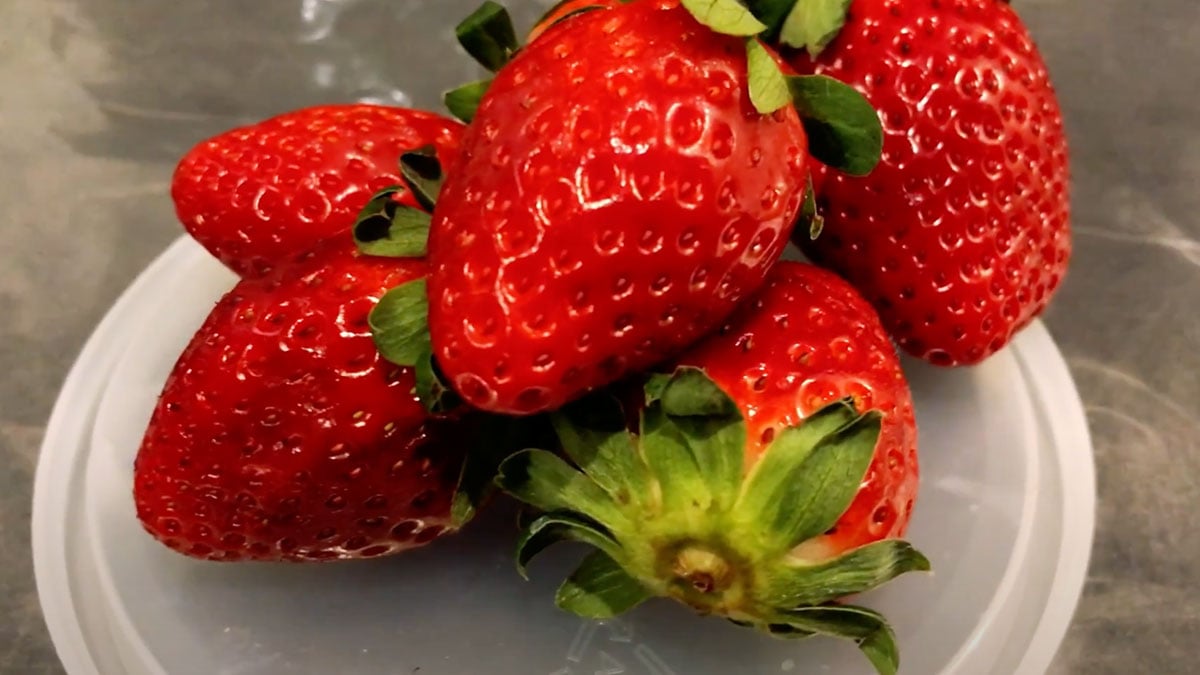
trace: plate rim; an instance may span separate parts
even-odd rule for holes
[[[30,521],[35,583],[40,608],[58,658],[69,673],[99,674],[100,670],[82,626],[70,582],[73,575],[65,539],[57,534],[67,532],[72,497],[79,497],[77,491],[60,500],[64,492],[54,488],[80,482],[89,453],[84,445],[102,393],[107,387],[107,375],[124,355],[117,335],[118,329],[147,308],[137,301],[154,278],[171,273],[173,263],[187,248],[185,239],[179,238],[151,261],[121,293],[86,340],[65,377],[54,404],[39,451],[33,484]]]
[[[1083,594],[1095,541],[1097,495],[1096,458],[1085,406],[1064,355],[1044,322],[1039,320],[1023,331],[1017,340],[1024,348],[1018,354],[1022,369],[1046,412],[1047,428],[1055,449],[1052,455],[1057,462],[1063,491],[1059,506],[1062,520],[1055,569],[1038,622],[1016,672],[1044,673],[1052,664],[1072,623]],[[1031,353],[1039,354],[1037,368],[1030,363]]]

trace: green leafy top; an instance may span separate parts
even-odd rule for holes
[[[367,255],[386,257],[421,257],[425,255],[431,217],[427,212],[400,203],[395,199],[407,190],[402,186],[392,186],[376,194],[359,214],[352,231],[357,247]]]
[[[770,114],[789,104],[795,105],[808,133],[811,154],[824,164],[852,175],[867,175],[879,161],[882,149],[882,127],[877,114],[867,100],[850,86],[825,76],[787,76],[781,69],[775,57],[761,40],[780,41],[783,45],[807,49],[814,58],[838,33],[845,23],[850,0],[684,0],[683,4],[700,23],[719,33],[746,38],[748,83],[751,100],[760,113]]]
[[[434,146],[429,145],[402,154],[398,164],[405,184],[387,187],[373,196],[359,213],[352,230],[355,241],[360,251],[368,255],[386,257],[425,257],[427,250],[427,243],[431,220],[430,213],[435,206],[444,177]],[[422,208],[416,208],[400,203],[397,198],[409,192]]]
[[[739,0],[682,0],[682,5],[702,24],[719,33],[742,37],[756,36],[769,28],[756,18],[749,8]]]
[[[748,83],[751,100],[758,111],[768,115],[789,104],[795,105],[809,135],[811,155],[826,165],[852,175],[867,175],[878,162],[882,151],[882,127],[877,114],[867,100],[851,87],[826,76],[785,76],[767,43],[807,49],[814,57],[836,36],[845,23],[849,0],[682,0],[683,6],[701,23],[715,32],[746,38]],[[520,49],[509,14],[502,6],[488,0],[455,29],[460,42],[472,56],[491,71],[500,71]],[[472,120],[492,81],[482,80],[464,85],[445,93],[444,103],[454,116],[468,123]],[[597,7],[584,7],[579,11],[589,11]]]
[[[835,403],[809,417],[802,425],[782,431],[749,471],[745,467],[746,425],[733,401],[699,369],[683,368],[670,375],[652,376],[647,383],[645,403],[636,432],[629,430],[619,403],[602,393],[556,412],[551,418],[569,463],[549,452],[529,449],[502,463],[498,485],[516,497],[545,513],[524,528],[516,558],[522,574],[531,558],[555,542],[568,539],[587,543],[596,549],[558,590],[558,606],[586,617],[603,618],[621,613],[656,595],[675,598],[705,613],[713,613],[785,638],[824,634],[853,639],[881,673],[894,673],[899,660],[893,634],[882,617],[871,610],[835,604],[839,598],[869,590],[909,571],[929,569],[929,562],[905,541],[879,541],[829,559],[808,559],[799,544],[821,535],[837,522],[854,498],[875,451],[881,420],[879,413],[859,414],[849,400]]]
[[[508,62],[519,47],[519,42],[510,16],[506,8],[491,0],[487,0],[456,27],[456,37],[467,52],[484,67],[494,72],[498,71]]]
[[[836,36],[844,26],[851,0],[805,0],[794,4],[781,29],[780,40],[785,45],[797,48],[806,48],[812,57],[816,58],[820,53]]]
[[[701,23],[716,32],[737,37],[758,37],[773,43],[777,41],[790,47],[808,48],[814,57],[834,38],[844,25],[851,0],[682,0],[683,6]]]
[[[877,113],[863,95],[853,88],[835,79],[823,75],[789,76],[784,74],[774,57],[759,41],[752,39],[747,42],[747,61],[750,99],[760,112],[769,113],[791,104],[795,106],[808,136],[810,154],[824,164],[852,175],[867,175],[877,164],[882,154],[883,130]]]
[[[360,251],[367,255],[387,257],[422,257],[426,255],[428,238],[432,219],[429,213],[435,206],[445,177],[433,146],[427,146],[402,154],[399,168],[406,184],[388,187],[376,194],[361,211],[352,230],[355,241]],[[430,413],[445,413],[462,403],[441,378],[433,359],[428,326],[428,305],[425,279],[417,279],[388,290],[376,304],[369,316],[369,324],[377,348],[383,358],[392,363],[415,369],[416,393]],[[409,192],[422,208],[417,208],[400,203],[397,198]]]

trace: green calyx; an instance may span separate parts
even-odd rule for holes
[[[861,176],[869,174],[880,161],[883,143],[883,129],[877,113],[865,97],[853,88],[833,78],[822,75],[788,76],[784,74],[774,56],[756,39],[747,39],[747,64],[750,99],[760,113],[771,113],[790,104],[796,108],[808,137],[810,154],[822,163],[851,175]]]
[[[844,26],[851,0],[800,0],[794,4],[780,28],[779,41],[790,47],[806,49],[812,58],[816,58],[837,35]]]
[[[390,363],[414,369],[414,393],[428,412],[437,415],[452,412],[463,404],[462,400],[446,382],[433,356],[428,323],[427,281],[422,278],[403,284],[388,291],[380,300],[369,314],[368,321],[376,347],[382,357]]]
[[[398,286],[386,292],[367,317],[377,349],[386,360],[397,365],[415,368],[424,355],[431,352],[428,324],[428,302],[425,278],[421,278]]]
[[[465,123],[470,123],[474,118],[481,102],[491,85],[493,79],[486,79],[464,84],[443,94],[443,102],[449,112],[456,118]]]
[[[881,156],[883,137],[880,119],[869,102],[853,88],[832,78],[817,75],[795,76],[785,74],[767,44],[807,49],[814,58],[834,39],[845,23],[850,0],[684,0],[682,4],[702,24],[718,33],[746,38],[748,83],[751,102],[761,114],[771,114],[790,104],[795,106],[809,137],[810,153],[822,163],[851,175],[862,176],[873,170]]]
[[[702,24],[719,33],[739,37],[754,37],[796,48],[807,48],[814,58],[833,40],[844,25],[851,0],[682,0],[682,5]]]
[[[455,30],[458,41],[468,53],[481,65],[493,72],[499,71],[512,57],[519,47],[519,42],[510,16],[506,8],[491,0],[487,0],[457,26]]]
[[[358,216],[353,228],[353,234],[357,247],[366,255],[386,257],[423,257],[426,253],[426,246],[432,217],[426,212],[397,202],[396,197],[405,192],[406,188],[399,186],[391,186],[374,195]]]
[[[491,0],[487,0],[455,28],[456,36],[460,44],[474,60],[486,69],[494,73],[500,70],[511,61],[522,48],[510,15],[505,7]],[[463,123],[471,123],[484,96],[492,84],[493,79],[489,78],[462,85],[444,93],[443,102],[449,112]],[[583,13],[606,8],[602,3],[581,7],[557,18],[551,25],[555,25]],[[548,10],[537,23],[543,23],[558,12],[569,0],[563,0]]]
[[[801,231],[805,230],[809,232],[810,240],[814,241],[818,239],[824,230],[824,218],[820,213],[811,174],[807,177],[805,196],[796,228]]]
[[[526,447],[529,441],[544,438],[548,433],[548,425],[542,417],[528,417],[518,418],[487,414],[463,409],[463,414],[448,423],[468,425],[474,429],[473,436],[463,463],[451,506],[451,517],[454,527],[460,528],[473,519],[481,506],[489,499],[496,489],[494,480],[501,462],[520,448]]]
[[[818,75],[794,76],[785,74],[768,45],[806,48],[814,57],[833,40],[844,25],[850,0],[682,0],[682,5],[698,22],[715,32],[746,39],[749,98],[760,114],[771,114],[790,104],[796,108],[809,138],[809,154],[828,166],[854,176],[868,175],[880,161],[883,141],[882,124],[870,103],[853,88],[830,77]],[[457,38],[466,51],[489,71],[498,72],[522,49],[510,16],[503,6],[488,0],[456,27]],[[493,80],[487,79],[465,84],[444,94],[444,104],[454,116],[465,122],[472,121]],[[601,8],[592,5],[560,18],[559,22],[579,13]]]
[[[840,597],[870,590],[908,571],[929,569],[929,562],[905,541],[885,540],[830,558],[819,552],[823,547],[804,544],[822,536],[849,508],[873,456],[882,418],[876,412],[859,414],[848,400],[832,404],[797,426],[782,431],[757,462],[746,469],[746,425],[733,401],[699,369],[681,368],[671,375],[652,376],[647,384],[645,405],[636,432],[629,430],[619,403],[604,394],[595,394],[552,415],[552,422],[570,463],[549,452],[534,449],[518,453],[502,463],[498,483],[502,489],[544,513],[526,526],[518,546],[517,561],[522,574],[531,558],[557,541],[574,539],[597,549],[561,587],[556,600],[561,608],[589,618],[609,618],[656,596],[673,598],[697,610],[785,637],[821,634],[853,639],[882,672],[894,672],[898,657],[891,631],[882,617],[869,610],[835,604]]]
[[[716,32],[733,36],[746,37],[759,35],[767,30],[768,26],[760,21],[741,0],[682,0],[681,4],[702,24]]]
[[[425,146],[402,154],[398,164],[405,184],[387,187],[374,195],[360,212],[352,229],[353,237],[360,251],[367,255],[385,257],[422,257],[426,255],[431,218],[430,213],[435,206],[444,178],[443,171],[434,146]],[[396,198],[410,191],[421,208],[415,208],[398,202]]]
[[[425,257],[432,218],[429,212],[435,207],[445,176],[433,145],[403,153],[398,164],[405,184],[386,188],[375,195],[361,211],[352,230],[356,245],[363,254],[384,257]],[[436,414],[447,413],[462,402],[444,382],[433,358],[428,326],[428,303],[425,279],[417,279],[391,289],[377,302],[368,319],[376,347],[385,360],[397,365],[414,368],[415,393],[429,412]],[[396,198],[409,191],[421,209],[399,203]]]

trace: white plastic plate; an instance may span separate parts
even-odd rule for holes
[[[162,382],[185,343],[233,278],[197,246],[182,239],[139,278],[98,329],[65,385],[44,445],[35,492],[34,544],[40,596],[58,651],[70,673],[381,673],[537,675],[641,674],[870,673],[870,667],[852,646],[833,640],[777,641],[658,601],[604,626],[576,620],[553,608],[553,590],[579,552],[567,547],[533,565],[533,582],[522,582],[512,566],[512,512],[501,505],[459,536],[393,559],[334,565],[245,565],[195,562],[166,550],[142,532],[132,509],[132,460]],[[1045,670],[1064,633],[1081,589],[1093,529],[1094,491],[1091,452],[1081,407],[1061,357],[1043,327],[1035,324],[1014,345],[976,369],[942,370],[907,361],[919,412],[922,488],[909,538],[934,561],[935,575],[906,577],[860,599],[891,618],[902,649],[902,673],[1037,673]]]

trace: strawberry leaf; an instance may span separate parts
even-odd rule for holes
[[[402,177],[411,189],[419,204],[428,211],[432,212],[436,204],[443,183],[445,178],[441,164],[437,157],[435,148],[430,144],[419,149],[404,153],[400,159],[400,169]]]
[[[802,206],[800,218],[797,229],[807,229],[811,240],[817,240],[824,229],[824,218],[819,212],[811,173],[807,178],[805,197]]]
[[[621,566],[603,551],[595,551],[584,559],[578,568],[560,587],[556,596],[556,603],[560,608],[585,618],[604,619],[616,616],[635,607],[651,597],[651,593],[639,582],[628,574]]]
[[[689,442],[672,418],[665,414],[660,404],[654,404],[646,407],[641,416],[640,438],[645,461],[651,475],[660,478],[657,482],[663,512],[678,514],[694,508],[706,511],[713,501],[713,497]]]
[[[569,404],[552,415],[551,420],[561,445],[567,456],[612,497],[619,504],[627,504],[643,498],[647,491],[648,478],[646,468],[636,448],[634,439],[626,427],[624,413],[618,401],[609,394],[601,392]]]
[[[814,449],[794,476],[795,482],[791,487],[788,503],[793,511],[782,525],[781,533],[790,537],[793,544],[798,544],[830,529],[846,511],[859,489],[872,459],[880,432],[882,415],[872,410],[823,439]]]
[[[456,35],[461,45],[481,65],[494,72],[499,71],[519,48],[519,44],[511,18],[506,8],[494,2],[487,0],[456,27]]]
[[[570,511],[585,514],[610,530],[625,521],[615,504],[599,485],[553,453],[537,449],[521,451],[506,459],[501,465],[497,481],[501,488],[523,502],[548,512],[559,511]]]
[[[606,552],[615,552],[619,547],[608,531],[602,526],[579,514],[560,511],[541,516],[528,525],[519,536],[517,547],[517,568],[522,577],[528,579],[527,566],[532,559],[555,543],[566,540],[571,540],[586,543]]]
[[[766,30],[767,26],[758,20],[740,0],[682,0],[682,4],[700,23],[721,34],[744,37],[756,35]]]
[[[791,560],[779,571],[772,573],[769,594],[771,604],[780,607],[793,607],[822,604],[835,599],[864,592],[884,584],[905,573],[916,571],[927,571],[931,568],[928,559],[907,542],[893,539],[872,543],[848,552],[832,560],[818,564],[807,564]]]
[[[471,413],[478,430],[474,436],[474,442],[467,452],[451,507],[451,518],[455,527],[460,528],[472,519],[484,502],[493,494],[497,487],[495,481],[501,462],[523,446],[538,428],[538,418],[517,418]]]
[[[875,668],[880,675],[896,675],[899,664],[899,654],[893,631],[881,615],[869,609],[846,605],[829,605],[820,607],[800,608],[783,614],[785,621],[781,622],[797,630],[853,640]]]
[[[870,173],[880,160],[883,143],[883,131],[878,115],[868,101],[855,89],[830,77],[819,75],[787,77],[788,85],[809,139],[810,154],[823,163],[851,175],[864,176]]]
[[[737,494],[744,462],[745,426],[739,409],[728,395],[700,369],[682,366],[671,376],[654,375],[647,384],[647,407],[645,417],[659,425],[650,427],[656,430],[658,444],[643,442],[648,453],[662,453],[662,458],[682,462],[684,457],[690,457],[687,472],[694,463],[698,479],[703,482],[709,496],[721,508],[727,508]],[[656,414],[659,408],[663,414],[660,420]]]
[[[726,509],[736,500],[743,472],[746,436],[746,428],[739,413],[727,416],[695,417],[672,418],[695,460],[715,504],[722,509]]]
[[[445,93],[443,97],[443,102],[452,115],[464,123],[470,123],[473,119],[484,96],[492,83],[491,78],[466,84]]]
[[[822,533],[844,512],[866,471],[866,465],[857,468],[864,453],[868,464],[874,450],[874,441],[846,448],[841,447],[838,432],[856,423],[859,418],[853,406],[847,401],[840,401],[817,411],[798,426],[781,431],[748,476],[734,509],[736,520],[757,536],[763,550],[784,551],[815,535]],[[849,477],[836,473],[839,468],[858,475]],[[817,458],[818,449],[830,445],[834,450],[824,452]],[[856,462],[850,467],[838,467],[837,461]],[[837,511],[830,519],[828,511]],[[840,481],[836,490],[831,484]],[[849,497],[843,496],[849,490]]]
[[[651,474],[659,477],[658,483],[665,511],[676,512],[692,507],[706,509],[714,503],[721,508],[727,508],[736,496],[744,462],[745,425],[739,409],[729,396],[700,369],[682,366],[670,375],[657,374],[650,377],[645,386],[646,405],[641,416],[641,442],[646,464]]]
[[[785,19],[798,0],[744,0],[746,4],[754,15],[767,27],[764,37],[773,42],[779,31]]]
[[[783,44],[797,48],[806,48],[812,57],[816,58],[825,47],[834,39],[844,26],[847,16],[847,12],[852,0],[799,0],[795,5],[783,24],[780,34],[780,39]]]
[[[430,341],[428,327],[428,305],[425,279],[419,279],[391,289],[380,300],[370,313],[368,321],[376,345],[381,355],[388,361],[397,365],[409,367],[416,366],[422,354],[430,351]]]
[[[428,412],[435,414],[443,414],[461,405],[462,400],[445,382],[438,368],[430,350],[424,350],[416,361],[414,374],[416,394]]]
[[[746,43],[749,92],[752,103],[758,112],[765,115],[772,113],[792,102],[787,80],[771,53],[756,38],[749,38]]]
[[[398,186],[385,189],[372,198],[360,213],[353,228],[353,236],[360,251],[368,255],[386,257],[421,257],[425,256],[431,218],[428,213],[396,202],[394,196],[403,192],[404,188]]]
[[[647,404],[660,400],[665,413],[674,417],[709,416],[736,416],[740,414],[736,404],[729,397],[702,369],[691,367],[681,367],[664,381],[661,387],[656,384],[648,386],[657,391],[655,395],[647,394]]]
[[[787,639],[796,640],[805,639],[816,635],[815,632],[804,630],[792,625],[779,623],[780,624],[771,624],[766,627],[772,636],[782,639]],[[754,624],[746,624],[752,627]]]

